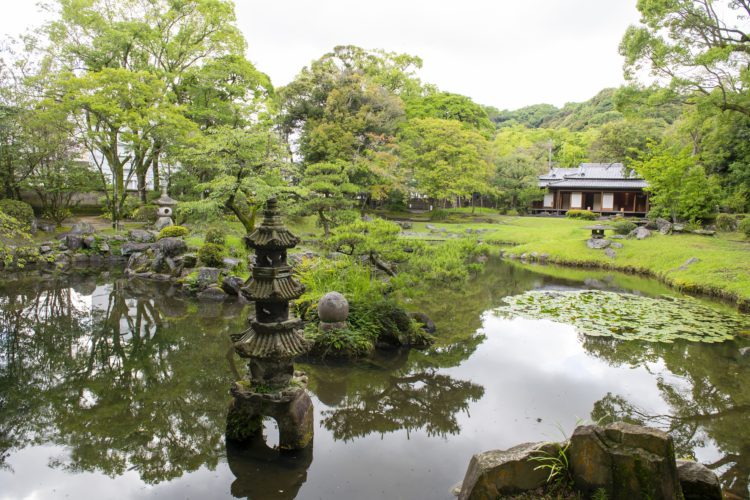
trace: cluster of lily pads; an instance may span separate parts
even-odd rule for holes
[[[739,314],[719,311],[691,298],[661,297],[657,298],[595,290],[597,291],[533,291],[505,298],[503,305],[496,309],[496,314],[506,318],[521,317],[536,319],[547,319],[575,326],[579,333],[591,336],[603,336],[626,340],[640,340],[652,342],[672,342],[677,339],[713,343],[733,339],[736,335],[750,333],[750,321]]]

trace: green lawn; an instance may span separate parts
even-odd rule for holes
[[[618,240],[624,247],[615,250],[617,254],[614,259],[607,257],[602,250],[591,250],[585,245],[590,232],[583,228],[592,222],[557,218],[513,217],[499,217],[497,224],[434,224],[455,231],[463,230],[467,227],[489,229],[482,237],[485,241],[512,245],[505,253],[518,256],[534,252],[548,255],[548,261],[566,265],[591,266],[650,274],[681,290],[708,293],[735,301],[744,309],[750,308],[750,242],[739,233],[719,233],[713,237],[683,234],[665,236],[655,232],[653,237],[642,240]],[[700,260],[680,270],[681,265],[695,257]]]

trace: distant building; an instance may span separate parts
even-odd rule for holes
[[[539,187],[546,190],[543,201],[534,202],[531,208],[531,213],[547,213],[563,214],[569,210],[576,209],[588,210],[602,214],[645,215],[649,210],[649,196],[644,190],[648,185],[646,181],[638,176],[633,170],[627,168],[621,163],[582,163],[576,168],[553,168],[546,174],[539,176]]]

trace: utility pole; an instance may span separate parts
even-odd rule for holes
[[[551,138],[548,143],[548,167],[551,171],[552,167],[552,154],[553,142]]]

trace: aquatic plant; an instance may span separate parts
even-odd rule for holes
[[[696,299],[665,297],[656,298],[602,291],[578,291],[570,292],[548,291],[532,291],[504,299],[504,305],[495,310],[502,317],[522,317],[551,320],[574,325],[579,333],[591,336],[606,336],[624,340],[642,340],[652,342],[672,342],[678,339],[703,342],[722,342],[750,329],[750,322],[740,316],[721,312],[703,304]]]

